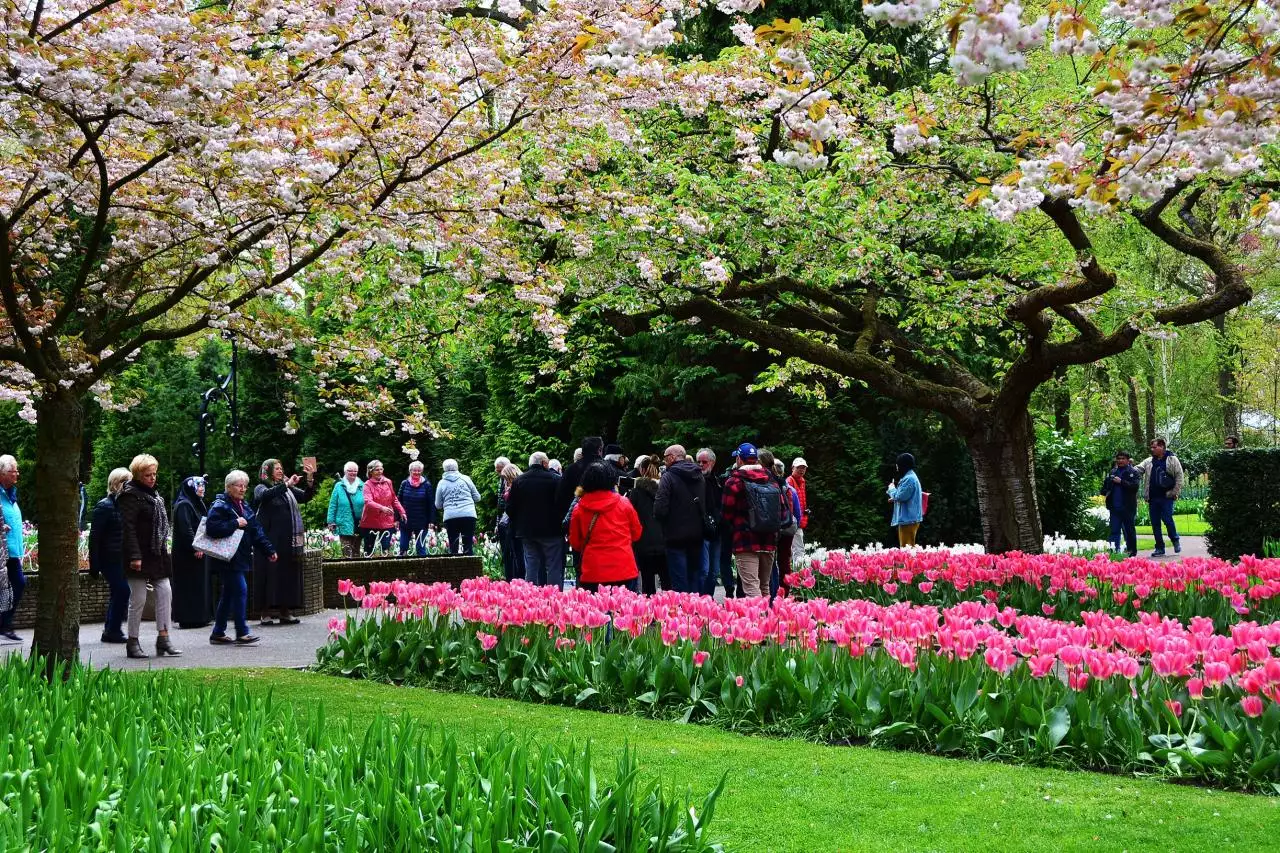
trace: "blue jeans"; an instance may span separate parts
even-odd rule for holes
[[[721,570],[721,558],[722,542],[718,535],[715,539],[706,541],[707,559],[708,569],[705,573],[705,577],[700,591],[706,595],[714,595],[716,585],[717,575]],[[732,597],[732,569],[730,564],[729,580],[726,584],[726,597]]]
[[[215,616],[215,622],[212,632],[213,636],[225,635],[229,616],[233,618],[237,638],[248,635],[250,631],[246,618],[248,586],[243,571],[224,569],[221,574],[221,593]]]
[[[1137,551],[1136,529],[1135,524],[1136,510],[1118,510],[1112,509],[1110,513],[1110,542],[1115,550],[1119,550],[1121,543],[1122,535],[1126,553],[1131,556],[1136,555]]]
[[[537,585],[547,585],[559,589],[563,589],[564,571],[564,540],[560,537],[519,538],[523,549],[524,579],[530,583]]]
[[[126,619],[130,597],[130,590],[122,565],[105,568],[102,573],[109,587],[109,599],[105,617],[104,634],[108,636],[118,637],[124,636],[123,625]]]
[[[12,632],[12,625],[26,585],[26,579],[22,569],[21,558],[15,557],[9,557],[6,568],[12,592],[12,602],[11,609],[0,615],[0,633]]]
[[[410,530],[402,525],[399,532],[399,556],[407,555],[410,542],[414,544],[415,555],[420,556],[424,555],[426,548],[427,533],[426,529]]]
[[[702,541],[681,547],[668,547],[666,551],[668,568],[673,590],[677,592],[696,593],[701,592],[706,577],[709,573],[707,543]]]
[[[1165,547],[1161,529],[1161,522],[1167,529],[1169,536],[1175,546],[1179,545],[1179,537],[1175,527],[1173,515],[1174,500],[1149,500],[1149,511],[1155,542],[1155,549],[1162,552]]]

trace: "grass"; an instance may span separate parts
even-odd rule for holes
[[[1201,536],[1206,534],[1209,530],[1209,525],[1205,520],[1194,514],[1174,515],[1174,524],[1180,535],[1190,535]],[[1137,533],[1141,535],[1150,535],[1154,532],[1149,524],[1136,526]]]
[[[365,724],[378,712],[410,715],[453,731],[462,743],[476,742],[497,731],[513,731],[541,742],[591,739],[603,774],[626,742],[635,748],[644,772],[699,796],[714,787],[725,772],[729,778],[710,828],[729,853],[922,850],[1129,850],[1276,849],[1275,827],[1280,824],[1280,800],[1124,777],[953,760],[924,755],[743,736],[702,727],[380,684],[285,670],[182,671],[182,678],[217,683],[239,678],[252,690],[270,691],[305,715],[322,700],[328,713]]]

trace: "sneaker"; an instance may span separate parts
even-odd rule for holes
[[[1163,550],[1154,550],[1150,556],[1153,558],[1165,556],[1166,552]]]
[[[1174,546],[1174,554],[1181,554],[1181,549],[1180,540],[1175,540],[1173,544]]]
[[[0,635],[6,639],[12,642],[16,642],[21,643],[23,639],[13,631],[8,631]]]
[[[222,645],[233,644],[233,640],[225,634],[215,634],[210,637],[209,643],[213,645]]]
[[[241,645],[250,645],[258,643],[260,639],[258,635],[248,634],[236,638],[235,643]]]

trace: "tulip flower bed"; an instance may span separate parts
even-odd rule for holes
[[[615,777],[606,785],[592,770],[590,750],[530,747],[509,736],[496,737],[475,750],[460,750],[451,736],[433,734],[405,718],[395,721],[379,716],[366,731],[327,721],[320,710],[304,718],[289,707],[238,688],[229,696],[206,687],[188,687],[171,672],[153,677],[77,669],[65,681],[45,682],[40,665],[13,655],[0,668],[0,725],[9,745],[0,755],[0,839],[4,850],[188,850],[192,851],[323,850],[534,850],[719,851],[705,836],[718,788],[695,814],[687,801],[667,797],[652,784],[640,784],[635,756],[623,751]]]
[[[719,605],[710,597],[668,593],[646,598],[621,589],[563,591],[475,578],[458,589],[399,582],[344,589],[360,610],[332,624],[332,640],[317,653],[322,671],[582,707],[719,724],[730,728],[1032,763],[1176,775],[1232,787],[1280,788],[1280,688],[1280,624],[1238,623],[1228,635],[1216,634],[1209,619],[1194,619],[1189,627],[1151,613],[1136,622],[1093,611],[1078,625],[974,601],[947,608],[894,603],[734,599]]]
[[[794,596],[807,599],[819,598],[833,601],[859,599],[885,604],[901,601],[946,607],[964,601],[978,600],[1075,621],[1085,612],[1100,611],[1135,619],[1146,611],[1184,620],[1206,616],[1222,631],[1245,616],[1257,620],[1280,620],[1280,560],[1244,557],[1238,564],[1206,557],[1167,562],[1137,558],[1115,561],[1103,554],[1088,558],[1067,554],[1028,555],[1015,552],[999,555],[934,550],[890,550],[878,552],[827,552],[786,578]]]

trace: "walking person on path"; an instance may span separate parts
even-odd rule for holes
[[[785,495],[759,461],[758,452],[754,444],[744,443],[736,450],[738,463],[727,479],[724,490],[723,509],[725,520],[732,530],[732,549],[744,595],[751,598],[769,594],[770,579],[777,548],[778,535],[785,512]]]
[[[1155,541],[1155,549],[1151,555],[1156,558],[1166,554],[1161,528],[1162,523],[1166,529],[1176,554],[1181,553],[1181,542],[1174,523],[1173,510],[1185,482],[1185,472],[1178,458],[1167,450],[1167,441],[1163,438],[1155,438],[1150,445],[1151,456],[1137,466],[1145,477],[1144,498],[1148,501],[1150,518]]]
[[[101,642],[112,644],[124,644],[127,640],[123,628],[127,615],[130,598],[130,589],[125,573],[122,552],[122,529],[117,500],[125,485],[133,477],[127,468],[116,468],[109,473],[107,484],[109,493],[93,507],[89,540],[89,569],[91,577],[103,577],[108,584],[109,596]]]
[[[1130,454],[1126,451],[1118,451],[1115,457],[1113,467],[1104,481],[1101,492],[1105,497],[1110,517],[1110,541],[1114,550],[1120,550],[1122,538],[1127,556],[1133,557],[1137,555],[1137,545],[1135,521],[1138,502],[1138,492],[1143,479],[1140,471],[1131,464]]]
[[[245,575],[253,571],[255,552],[268,564],[277,563],[277,554],[272,543],[245,499],[249,478],[243,470],[230,471],[224,481],[224,493],[218,495],[209,511],[205,532],[212,539],[224,539],[231,536],[239,529],[245,531],[231,560],[218,566],[221,577],[221,591],[210,641],[213,645],[241,644],[248,645],[257,643],[259,638],[251,633],[247,621],[248,584]],[[226,635],[228,620],[234,625],[236,636],[234,641]]]
[[[156,490],[158,461],[150,454],[139,454],[130,463],[131,479],[124,487],[117,501],[122,524],[122,550],[130,592],[126,653],[129,658],[148,658],[140,643],[140,631],[149,583],[155,594],[156,656],[179,656],[183,653],[174,647],[170,640],[172,593],[170,578],[172,574],[172,561],[169,549],[170,525],[163,498]]]
[[[206,489],[205,480],[201,475],[184,479],[172,508],[173,566],[173,620],[182,628],[202,628],[209,625],[212,619],[210,569],[208,558],[201,552],[194,549],[192,545],[200,520],[208,514],[204,498]]]
[[[0,613],[0,636],[11,642],[21,642],[21,638],[13,631],[13,621],[26,586],[26,580],[22,566],[24,552],[22,512],[19,505],[17,484],[20,476],[18,462],[14,456],[6,454],[0,457],[0,510],[3,516],[2,529],[6,542],[7,556],[3,567],[10,592],[8,604]]]
[[[313,470],[306,470],[305,481],[298,473],[286,478],[281,461],[267,458],[260,467],[260,481],[254,491],[257,519],[269,538],[278,557],[277,561],[258,560],[254,573],[255,598],[259,606],[260,624],[267,627],[276,623],[271,614],[275,610],[280,625],[296,625],[301,621],[291,613],[303,606],[302,559],[305,542],[305,532],[299,505],[308,501],[315,495]]]

